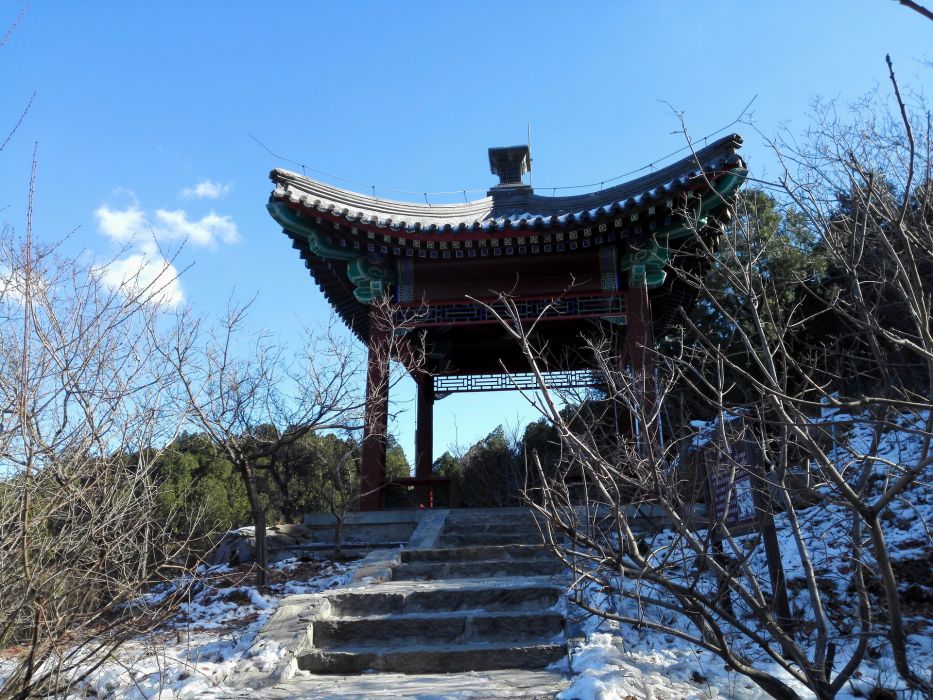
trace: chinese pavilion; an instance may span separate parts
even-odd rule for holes
[[[484,303],[496,305],[499,292],[508,292],[523,320],[537,320],[535,332],[551,366],[561,369],[547,377],[559,387],[585,383],[592,377],[586,358],[579,351],[580,337],[604,325],[624,340],[632,370],[650,376],[648,349],[683,307],[693,303],[696,290],[668,267],[672,255],[690,251],[699,235],[713,242],[728,216],[728,201],[748,171],[740,155],[741,137],[731,134],[672,164],[631,181],[594,192],[570,196],[544,196],[523,181],[532,164],[528,146],[489,149],[490,170],[501,180],[483,198],[459,204],[430,205],[388,200],[346,191],[280,168],[270,173],[274,186],[267,209],[299,251],[318,287],[352,332],[369,348],[366,427],[361,470],[361,510],[379,509],[385,472],[388,401],[388,335],[402,328],[422,332],[427,356],[410,369],[418,387],[414,484],[432,481],[433,401],[452,392],[512,389],[529,379],[521,350]],[[389,297],[395,318],[383,322],[376,301]]]

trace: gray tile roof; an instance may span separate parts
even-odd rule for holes
[[[378,198],[331,186],[287,170],[274,169],[269,176],[276,185],[270,199],[300,205],[332,217],[344,219],[348,224],[400,233],[416,233],[489,232],[506,228],[547,228],[571,226],[606,216],[635,210],[669,198],[674,194],[697,185],[702,171],[708,174],[743,166],[737,152],[743,142],[740,136],[731,134],[679,161],[637,179],[594,192],[568,196],[547,196],[536,194],[529,187],[493,188],[487,197],[460,204],[427,205]]]

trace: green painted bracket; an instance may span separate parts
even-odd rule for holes
[[[381,267],[378,260],[371,259],[365,255],[354,259],[348,263],[347,272],[349,279],[356,285],[361,286],[374,281],[389,281],[390,277],[389,271],[385,268]]]
[[[671,240],[682,238],[706,226],[708,221],[708,215],[711,210],[722,204],[724,200],[729,201],[736,190],[745,180],[748,172],[747,168],[733,168],[715,186],[716,194],[708,197],[702,202],[691,222],[678,225],[660,232]]]
[[[347,266],[347,274],[351,281],[358,288],[354,290],[354,297],[363,304],[369,304],[388,293],[388,287],[395,280],[392,272],[381,264],[381,261],[373,259],[369,256],[361,256],[350,261]]]
[[[706,226],[708,221],[708,217],[704,216],[695,220],[690,224],[685,224],[677,225],[671,228],[662,230],[660,235],[663,235],[670,240],[674,240],[685,237]]]
[[[388,287],[394,280],[394,275],[380,264],[380,260],[368,255],[360,255],[359,251],[329,244],[321,234],[300,214],[281,202],[267,203],[267,209],[272,217],[285,229],[307,239],[310,251],[320,258],[347,262],[347,273],[350,280],[356,287],[353,294],[360,303],[369,304],[375,299],[382,297],[388,292]]]
[[[284,204],[276,202],[267,204],[267,209],[272,217],[285,229],[306,238],[312,253],[322,258],[349,261],[359,256],[359,252],[336,246],[327,243],[324,238],[306,219]]]
[[[703,218],[715,207],[722,204],[724,199],[727,203],[731,198],[737,188],[745,181],[748,171],[744,168],[736,168],[729,171],[715,186],[716,196],[710,196],[701,204],[699,216]]]
[[[662,239],[662,245],[655,241],[648,247],[636,250],[622,257],[620,264],[620,271],[629,273],[629,287],[645,283],[649,288],[660,286],[666,278],[666,273],[663,268],[669,261],[670,255],[666,239]]]

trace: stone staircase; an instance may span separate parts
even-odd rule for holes
[[[555,579],[561,564],[541,545],[539,532],[527,509],[492,509],[450,511],[432,548],[397,551],[390,580],[321,594],[300,625],[306,635],[293,655],[298,668],[316,674],[356,674],[372,671],[420,674],[490,671],[500,669],[540,669],[566,656],[563,615],[556,607],[561,599],[562,585]]]

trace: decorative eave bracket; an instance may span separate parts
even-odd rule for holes
[[[270,215],[287,231],[305,238],[312,253],[320,258],[347,262],[347,276],[355,287],[353,294],[357,301],[367,305],[387,294],[389,286],[394,282],[394,272],[383,265],[384,257],[378,254],[361,254],[357,251],[333,245],[327,242],[318,230],[308,222],[306,218],[283,203],[271,202],[267,206]]]

